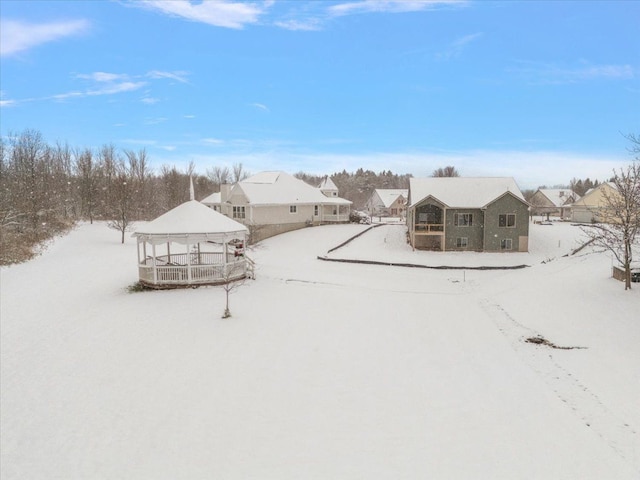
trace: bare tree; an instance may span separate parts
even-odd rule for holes
[[[225,308],[222,317],[224,319],[232,317],[229,304],[229,297],[231,293],[240,287],[245,283],[247,277],[237,278],[241,272],[245,267],[244,263],[231,263],[223,266],[223,281],[224,279],[223,289],[225,292]]]
[[[108,223],[108,227],[121,232],[121,243],[124,243],[125,237],[125,233],[131,229],[133,217],[133,193],[132,178],[129,170],[123,161],[116,166],[116,174],[113,184],[113,202],[111,215],[111,219]]]
[[[209,179],[214,185],[215,187],[219,189],[220,185],[230,183],[231,175],[228,167],[221,167],[217,166],[206,170],[206,174]]]
[[[454,166],[447,166],[443,168],[442,167],[437,169],[433,171],[432,176],[433,177],[458,177],[460,176],[458,171],[457,170]]]
[[[245,171],[242,163],[240,161],[239,163],[235,163],[232,168],[233,172],[233,179],[234,183],[236,183],[244,180],[249,177],[249,172]]]
[[[614,175],[610,182],[614,187],[610,193],[605,190],[603,194],[605,203],[602,214],[602,222],[583,229],[592,240],[594,244],[610,251],[624,269],[625,275],[625,290],[631,289],[631,266],[633,258],[633,246],[640,230],[640,166],[637,157],[632,164],[618,171],[614,170]],[[630,140],[635,141],[636,149],[640,147],[637,137],[631,137]]]
[[[98,182],[98,169],[96,163],[93,159],[93,152],[88,148],[76,154],[75,169],[78,182],[80,202],[80,209],[81,215],[88,217],[92,224],[94,219]]]

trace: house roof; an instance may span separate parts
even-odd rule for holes
[[[332,179],[327,176],[326,176],[321,183],[318,188],[321,190],[333,190],[338,191],[338,188],[332,180]]]
[[[428,178],[410,178],[410,186],[411,206],[414,206],[426,198],[431,196],[450,208],[483,208],[506,193],[509,192],[526,204],[526,202],[514,179],[510,177],[430,177]]]
[[[216,204],[216,205],[221,203],[221,192],[215,192],[201,200],[201,204],[202,203],[206,205]]]
[[[614,183],[610,182],[604,182],[595,187],[590,189],[586,192],[584,196],[580,198],[573,202],[572,206],[580,206],[595,205],[600,203],[601,201],[599,194],[603,189],[608,188],[617,193],[617,188]]]
[[[217,212],[197,201],[191,200],[180,205],[144,225],[137,228],[133,236],[141,237],[152,243],[160,243],[164,241],[176,241],[180,238],[190,238],[195,241],[200,241],[204,239],[225,238],[233,238],[248,233],[247,227]]]
[[[408,189],[377,189],[373,192],[376,193],[382,202],[385,208],[389,208],[401,195],[406,199],[408,198]]]
[[[349,205],[353,202],[337,197],[327,197],[320,190],[295,177],[284,172],[262,172],[236,184],[233,188],[234,192],[238,188],[243,192],[250,204],[259,205],[304,204],[328,204]]]
[[[559,207],[566,205],[569,200],[573,197],[573,203],[580,198],[578,195],[569,189],[541,189],[543,188],[537,190],[542,193],[554,206]]]

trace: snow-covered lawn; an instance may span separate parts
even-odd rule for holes
[[[369,226],[350,225],[309,228],[268,239],[249,252],[258,265],[257,277],[231,294],[231,319],[221,320],[225,293],[218,287],[128,294],[126,287],[137,280],[135,242],[129,238],[124,246],[104,224],[82,225],[30,263],[1,269],[1,349],[0,472],[3,479],[114,479],[357,479],[638,479],[640,465],[640,287],[626,293],[621,283],[610,278],[611,257],[586,250],[568,258],[561,256],[580,244],[580,230],[569,225],[531,226],[531,254],[415,253],[406,247],[402,225],[380,226],[330,255],[336,258],[394,259],[432,265],[529,264],[529,268],[508,271],[434,270],[327,262],[315,258]],[[524,342],[538,334],[559,346],[585,348],[565,350]]]

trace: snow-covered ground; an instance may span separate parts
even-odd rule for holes
[[[326,262],[316,258],[369,226],[350,225],[309,228],[268,239],[249,252],[258,264],[257,279],[238,288],[231,296],[232,319],[221,320],[225,293],[218,287],[128,294],[126,287],[137,280],[135,240],[123,244],[104,224],[84,225],[54,243],[39,259],[0,270],[1,357],[0,470],[3,479],[181,479],[388,479],[638,479],[640,471],[640,287],[626,293],[621,283],[610,278],[611,257],[586,249],[572,257],[562,257],[580,243],[580,230],[567,224],[532,225],[530,254],[495,254],[413,252],[406,247],[402,225],[379,226],[329,256],[443,265],[528,264],[530,268],[503,271],[437,270]],[[540,335],[559,346],[584,348],[563,350],[524,342],[526,338]]]

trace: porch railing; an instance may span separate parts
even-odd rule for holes
[[[323,214],[322,216],[322,220],[325,221],[333,221],[340,222],[349,221],[349,215],[347,214],[336,214],[338,215],[330,214]]]
[[[444,224],[417,223],[415,226],[415,233],[426,233],[430,234],[443,233],[444,231]]]

